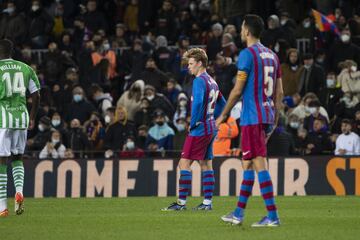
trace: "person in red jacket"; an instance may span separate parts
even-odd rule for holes
[[[120,151],[119,156],[121,158],[140,158],[145,156],[144,151],[136,146],[134,137],[130,136],[131,137],[128,137],[126,142],[123,147],[123,149],[124,150]]]

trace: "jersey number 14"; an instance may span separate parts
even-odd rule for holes
[[[21,96],[25,96],[26,90],[24,82],[24,77],[22,72],[15,72],[14,77],[13,75],[13,80],[12,82],[11,76],[9,72],[5,72],[2,76],[2,81],[6,83],[6,95],[7,97],[11,97],[12,95],[17,93],[21,95]]]

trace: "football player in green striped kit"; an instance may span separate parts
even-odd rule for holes
[[[24,175],[24,168],[22,159],[27,139],[27,129],[32,129],[39,104],[40,98],[39,92],[40,88],[39,81],[33,69],[26,64],[12,59],[11,57],[13,50],[13,43],[8,40],[4,39],[0,41],[0,217],[4,217],[8,216],[9,212],[7,208],[7,160],[11,161],[13,181],[16,189],[15,200],[15,213],[18,215],[24,213],[24,199],[23,195]],[[29,115],[26,105],[26,90],[28,90],[32,99],[32,107]]]

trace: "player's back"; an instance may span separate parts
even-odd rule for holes
[[[40,89],[39,82],[33,69],[26,64],[12,59],[4,59],[0,61],[0,76],[1,80],[0,85],[0,128],[26,129],[28,125],[29,117],[26,105],[26,92],[27,88],[31,93]]]
[[[250,125],[263,123],[266,124],[273,124],[275,117],[274,101],[276,81],[281,75],[280,70],[280,64],[277,56],[269,49],[265,47],[261,43],[257,43],[243,50],[240,54],[239,61],[247,61],[246,62],[248,78],[243,91],[243,105],[240,122],[240,125]],[[243,65],[240,62],[239,65]]]
[[[195,136],[202,136],[212,134],[216,131],[215,126],[215,122],[214,113],[217,100],[219,96],[219,89],[217,83],[206,71],[199,76],[194,79],[193,86],[193,92],[191,110],[191,118],[190,129],[191,127],[190,135]]]

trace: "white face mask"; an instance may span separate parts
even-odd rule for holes
[[[286,23],[287,21],[288,20],[283,19],[285,20],[281,20],[280,23],[283,27]]]
[[[111,122],[111,120],[110,116],[106,115],[104,119],[105,120],[105,124],[106,122],[107,124]]]
[[[61,121],[62,120],[55,119],[54,118],[51,122],[54,127],[56,127],[60,125]]]
[[[313,107],[310,107],[309,109],[309,113],[312,114],[316,113],[317,109]]]
[[[179,102],[179,105],[182,107],[186,106],[187,102],[188,101],[183,100]]]
[[[357,70],[357,66],[351,66],[351,70],[352,72],[356,72]]]
[[[176,126],[178,131],[181,132],[185,130],[185,124],[179,124]]]
[[[274,51],[278,53],[280,50],[280,44],[277,42],[274,47]]]
[[[126,143],[126,147],[127,149],[132,150],[135,148],[135,143],[131,141]]]
[[[348,34],[342,34],[341,37],[341,41],[344,43],[346,43],[350,41],[350,35]]]
[[[37,11],[40,7],[37,5],[33,5],[32,7],[32,11]]]
[[[294,71],[296,71],[298,67],[297,65],[295,66],[291,66],[291,69]]]
[[[110,49],[110,44],[109,43],[105,43],[104,45],[103,43],[103,48],[106,52],[107,51]]]
[[[334,86],[335,84],[335,80],[333,79],[327,79],[326,81],[328,89],[329,88],[330,88]]]
[[[60,139],[53,139],[52,137],[51,141],[54,145],[60,142]]]
[[[298,123],[300,122],[290,122],[290,127],[294,129],[298,129],[300,124]]]
[[[154,99],[154,95],[150,96],[145,97],[150,101],[152,101]]]
[[[309,28],[311,24],[309,21],[307,21],[303,23],[303,27],[305,28]]]
[[[39,124],[38,127],[39,131],[43,132],[45,129],[43,125],[41,124]]]
[[[305,70],[306,69],[310,69],[311,67],[311,65],[304,65]]]

